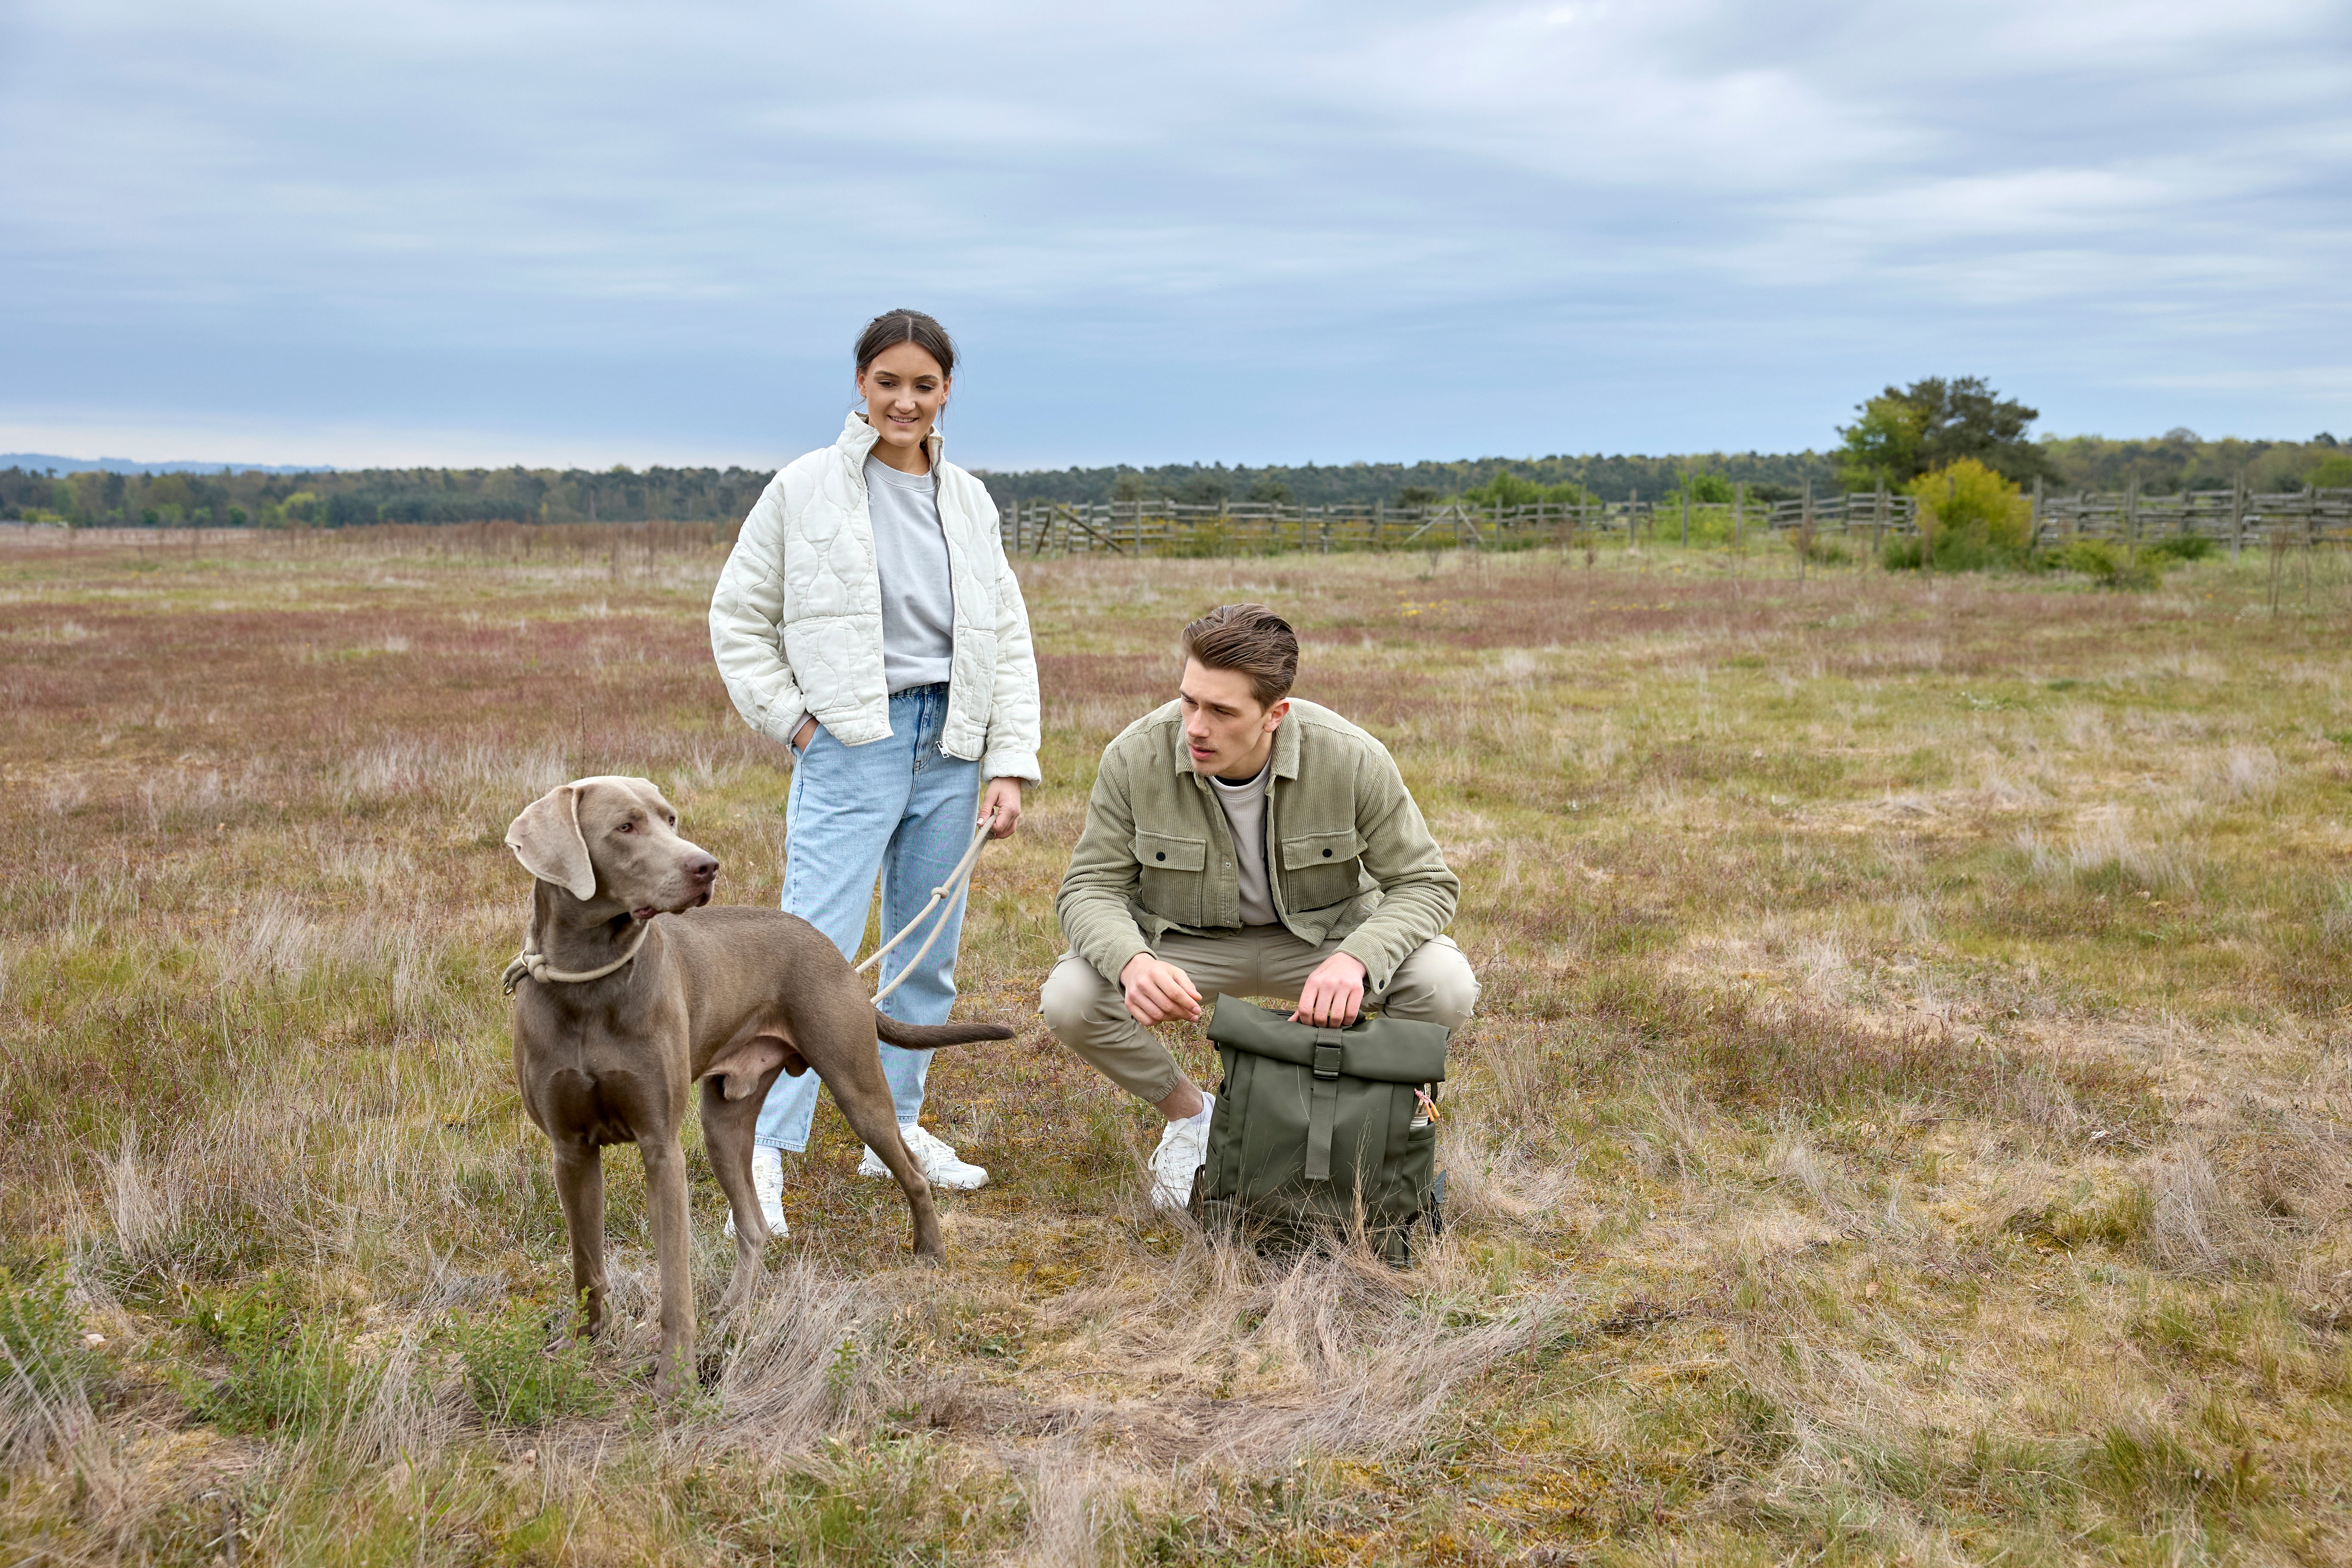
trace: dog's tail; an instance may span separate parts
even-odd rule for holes
[[[926,1049],[982,1041],[1013,1039],[1017,1031],[1002,1025],[973,1023],[919,1026],[901,1022],[877,1011],[876,1015],[877,1032],[880,1040],[903,1048]]]

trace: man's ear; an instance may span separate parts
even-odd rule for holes
[[[1271,733],[1276,731],[1290,710],[1291,700],[1285,696],[1267,709],[1264,732]]]
[[[536,878],[559,885],[583,902],[593,898],[596,889],[595,873],[578,823],[578,788],[568,784],[558,786],[530,805],[510,824],[504,841],[525,868]]]

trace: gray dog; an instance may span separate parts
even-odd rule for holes
[[[708,906],[719,862],[676,833],[677,814],[651,782],[602,775],[559,786],[530,805],[511,824],[505,841],[537,880],[525,952],[509,968],[518,1080],[526,1111],[551,1140],[586,1335],[600,1331],[604,1317],[603,1145],[635,1142],[644,1161],[660,1288],[658,1390],[673,1393],[694,1371],[687,1188],[679,1136],[689,1097],[698,1082],[707,1152],[733,1213],[739,1253],[721,1310],[748,1300],[769,1234],[754,1194],[750,1165],[758,1109],[777,1074],[817,1070],[852,1127],[897,1177],[912,1212],[916,1253],[929,1259],[944,1256],[930,1186],[903,1145],[876,1039],[915,1049],[1013,1037],[1013,1030],[994,1025],[908,1026],[877,1013],[850,965],[830,941],[800,918],[770,909]]]

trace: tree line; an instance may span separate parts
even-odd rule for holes
[[[20,468],[0,469],[0,519],[62,521],[79,526],[342,527],[383,522],[740,521],[772,477],[767,471],[743,468],[531,469],[517,467],[495,469],[367,469],[282,474],[254,470],[204,473],[34,472]]]
[[[1498,487],[1512,492],[1503,505],[1537,499],[1529,486],[1557,500],[1578,500],[1570,490],[1595,499],[1655,500],[1680,490],[1687,476],[1704,471],[1779,494],[1795,494],[1809,479],[1818,489],[1835,486],[1837,470],[1835,456],[1807,451],[1794,454],[1717,453],[1690,456],[1555,456],[1389,463],[1252,467],[1218,464],[1174,464],[1151,467],[1116,466],[981,475],[1000,504],[1011,500],[1077,503],[1163,500],[1193,505],[1269,502],[1304,506],[1369,505],[1412,506],[1459,496],[1475,499]]]
[[[2352,449],[2326,432],[2306,442],[2203,438],[2183,427],[2147,439],[2032,437],[2038,412],[1974,377],[1927,378],[1865,400],[1830,452],[1580,456],[1265,467],[1184,464],[979,474],[998,503],[1166,500],[1194,505],[1271,502],[1299,506],[1420,506],[1454,498],[1508,507],[1538,501],[1729,500],[1736,485],[1759,502],[1884,485],[1897,490],[1962,460],[1978,463],[2019,486],[2039,479],[2058,489],[2116,490],[2134,484],[2148,495],[2227,488],[2242,479],[2258,492],[2352,486]],[[772,476],[742,467],[538,470],[516,468],[138,474],[0,468],[0,521],[57,521],[79,526],[343,527],[381,522],[740,521]]]

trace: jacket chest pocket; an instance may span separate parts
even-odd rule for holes
[[[1202,837],[1139,831],[1134,837],[1134,853],[1140,869],[1139,897],[1146,909],[1163,919],[1195,927],[1206,924],[1206,884],[1207,840]]]
[[[1286,836],[1281,839],[1281,859],[1286,903],[1294,911],[1307,911],[1347,902],[1359,892],[1364,842],[1352,826],[1333,831]]]

